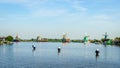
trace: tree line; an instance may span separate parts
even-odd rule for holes
[[[44,39],[40,41],[36,39],[19,39],[19,42],[62,42],[62,39],[54,39],[42,38]],[[120,47],[120,37],[117,37],[113,39],[107,39],[107,45],[119,45]],[[11,42],[15,42],[16,38],[15,40],[14,37],[10,35],[6,37],[5,36],[5,40]],[[104,39],[99,40],[95,39],[93,40],[88,40],[92,43],[97,43],[95,42],[102,44],[104,41]],[[71,42],[75,42],[82,43],[84,42],[82,38],[82,40],[78,39],[74,40],[69,41]],[[2,41],[1,39],[0,41]]]

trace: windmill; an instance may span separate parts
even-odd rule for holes
[[[62,37],[62,42],[66,42],[66,35],[68,34],[63,34]]]
[[[62,42],[70,42],[70,38],[67,38],[67,33],[66,33],[62,35]]]
[[[14,41],[17,42],[19,42],[20,38],[19,40],[18,34],[17,34]]]
[[[103,44],[106,45],[108,40],[108,38],[107,40],[108,35],[106,31],[104,35],[103,34],[104,37]]]
[[[106,31],[104,35],[104,40],[107,40],[108,35]]]
[[[83,40],[84,40],[84,45],[88,44],[89,42],[89,38],[87,37],[89,37],[86,32]]]
[[[40,35],[38,36],[37,37],[37,42],[41,41],[41,39],[42,39]]]

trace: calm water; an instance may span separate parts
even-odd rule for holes
[[[67,44],[57,43],[45,43],[39,42],[41,43],[25,42],[22,42],[18,43],[14,43],[14,45],[9,45],[0,46],[0,68],[120,68],[120,47],[113,46],[109,46],[99,45],[91,44],[87,46],[86,46],[81,43],[71,43]],[[98,48],[100,51],[100,56],[98,57],[95,56],[95,50]],[[57,49],[60,45],[61,49],[61,51],[62,52],[58,53]],[[32,50],[32,45],[33,43],[36,47],[36,50]]]

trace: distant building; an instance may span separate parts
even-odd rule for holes
[[[42,40],[41,36],[37,36],[37,40],[35,41],[40,42]]]
[[[107,31],[104,35],[104,40],[106,41],[108,36]]]
[[[68,42],[70,42],[70,38],[67,38],[67,34],[63,34],[62,41],[63,43]]]
[[[107,31],[106,33],[105,31],[103,42],[104,45],[106,45],[109,40],[107,37],[108,37]]]
[[[20,40],[17,34],[14,40],[14,42],[19,42]]]
[[[5,41],[5,38],[7,37],[0,37],[0,41]]]
[[[66,42],[70,42],[70,38],[66,38]]]
[[[48,42],[48,39],[46,38],[41,38],[41,42]]]
[[[46,38],[42,38],[41,36],[37,36],[37,37],[36,41],[39,42],[48,42],[48,39]]]

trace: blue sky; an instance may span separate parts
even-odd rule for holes
[[[90,37],[92,39],[99,39],[103,38],[103,34],[106,32],[108,32],[110,38],[120,37],[120,29],[119,31],[120,23],[120,0],[0,0],[0,36],[4,36],[11,35],[15,37],[18,33],[19,37],[20,37],[24,39],[36,38],[36,36],[41,35],[42,37],[51,38],[61,38],[63,33],[67,33],[68,37],[69,37],[72,39],[82,39],[86,32]]]

